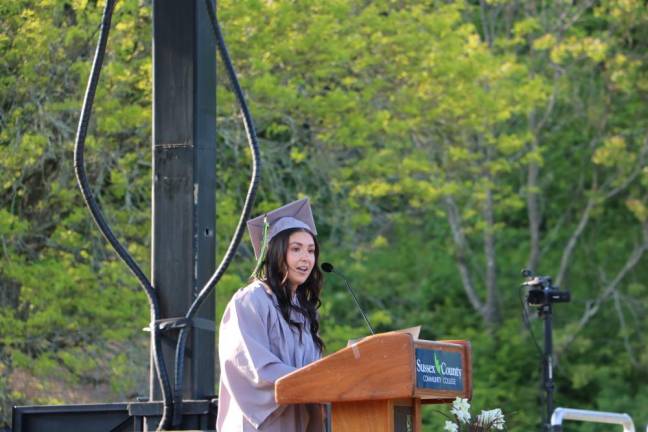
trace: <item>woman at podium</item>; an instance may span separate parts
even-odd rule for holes
[[[320,405],[279,405],[275,402],[274,387],[277,379],[320,358],[324,344],[318,333],[319,325],[318,310],[322,285],[322,274],[318,267],[319,250],[316,235],[316,230],[309,202],[306,197],[249,221],[248,228],[258,262],[250,284],[235,293],[226,308],[220,325],[219,338],[220,379],[217,430],[221,432],[265,431],[280,432],[320,432],[324,429]]]

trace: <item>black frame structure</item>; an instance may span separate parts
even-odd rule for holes
[[[15,407],[13,411],[13,431],[67,432],[75,430],[81,431],[114,432],[140,432],[145,430],[145,419],[153,415],[158,416],[162,409],[162,403],[133,402],[135,403],[118,403],[75,405],[29,406]],[[213,430],[216,420],[216,401],[202,401],[185,401],[183,405],[184,409],[183,428],[197,430]]]
[[[216,128],[216,45],[203,0],[180,1],[174,0],[155,0],[153,11],[154,42],[153,47],[153,168],[152,227],[152,282],[158,294],[162,319],[181,318],[215,270],[215,176],[216,154],[215,144]],[[185,356],[183,397],[189,399],[200,399],[214,395],[215,336],[214,331],[215,302],[213,293],[198,312],[197,319],[207,321],[206,325],[193,328]],[[168,332],[163,339],[164,360],[171,372],[173,368],[177,335]],[[151,366],[151,393],[155,400],[160,398],[159,388]],[[200,346],[200,351],[192,350],[193,346]]]
[[[209,279],[215,268],[216,106],[216,44],[204,0],[153,0],[153,95],[152,258],[151,279],[159,301],[161,319],[167,321],[162,337],[162,352],[170,375],[175,365],[175,350],[179,328],[184,325],[182,318],[202,287]],[[13,407],[13,432],[86,430],[100,432],[146,431],[156,430],[162,414],[161,393],[151,360],[149,397],[142,401],[105,404]],[[183,360],[184,370],[182,413],[176,430],[214,429],[216,413],[215,392],[215,296],[212,292],[195,316]]]
[[[129,416],[127,403],[116,403],[112,404],[74,405],[50,406],[36,406],[14,407],[12,423],[14,431],[50,431],[55,432],[74,429],[81,430],[102,430],[114,432],[126,432],[142,430],[141,426],[137,428],[137,419]]]

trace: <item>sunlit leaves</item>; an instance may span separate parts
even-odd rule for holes
[[[636,199],[630,199],[625,202],[627,206],[632,213],[640,222],[645,223],[648,219],[648,208],[645,203],[640,200]]]
[[[361,285],[360,298],[380,331],[422,323],[425,338],[463,337],[473,340],[477,405],[515,408],[519,430],[532,430],[537,420],[537,354],[519,319],[518,270],[526,264],[529,246],[528,197],[538,195],[542,272],[552,275],[589,199],[593,201],[592,220],[579,241],[565,281],[576,301],[557,312],[557,345],[578,334],[562,358],[560,397],[579,406],[627,404],[629,411],[648,399],[644,391],[632,387],[648,361],[644,316],[646,307],[643,260],[619,286],[627,327],[622,331],[613,307],[604,302],[600,319],[579,331],[577,318],[642,239],[641,224],[647,220],[646,118],[646,8],[642,0],[602,1],[582,10],[579,2],[539,2],[536,9],[520,2],[310,1],[219,0],[219,16],[236,68],[255,117],[265,166],[255,208],[257,214],[307,194],[313,200],[323,254]],[[0,7],[0,201],[0,301],[0,376],[14,368],[64,375],[72,383],[109,379],[115,395],[133,395],[146,372],[146,303],[135,282],[93,227],[76,186],[70,158],[84,84],[88,76],[102,5],[93,1],[4,1]],[[88,139],[86,157],[91,184],[117,234],[145,269],[149,263],[151,90],[150,4],[127,0],[118,2]],[[217,248],[222,257],[238,218],[247,185],[250,155],[246,147],[239,110],[219,61],[218,79]],[[458,250],[449,226],[446,198],[453,197],[469,251],[464,254],[479,293],[483,297],[485,235],[494,235],[497,287],[505,314],[498,328],[484,331],[482,318],[468,302],[456,266]],[[322,332],[330,352],[367,333],[341,282],[330,278],[323,293]],[[219,315],[233,292],[246,283],[254,258],[249,245],[244,243],[217,291]],[[0,402],[9,407],[7,396],[23,397],[0,377]],[[639,366],[633,367],[624,339],[625,335]],[[538,169],[538,182],[528,182],[532,168]]]
[[[599,165],[610,167],[610,166],[621,165],[632,165],[636,158],[636,154],[628,151],[625,139],[621,136],[613,136],[605,141],[603,145],[597,148],[592,158],[593,162]]]

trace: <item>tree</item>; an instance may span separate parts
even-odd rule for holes
[[[648,172],[646,168],[646,11],[641,2],[521,2],[502,0],[443,3],[388,1],[273,2],[224,0],[218,4],[226,38],[256,118],[265,165],[256,214],[305,194],[313,198],[324,259],[334,262],[354,283],[373,323],[381,332],[422,323],[424,339],[463,338],[473,340],[475,406],[514,411],[510,430],[530,430],[539,423],[537,350],[519,318],[518,270],[525,266],[555,277],[555,284],[572,291],[574,302],[556,309],[558,403],[565,405],[631,412],[639,425],[648,421],[641,409],[648,399],[643,383],[647,367],[645,266]],[[147,320],[144,296],[92,226],[78,194],[69,161],[74,129],[100,17],[98,3],[62,1],[16,1],[0,6],[2,32],[0,38],[0,203],[0,391],[5,419],[9,404],[27,400],[14,377],[40,373],[54,395],[62,383],[51,378],[54,373],[82,389],[85,383],[112,386],[109,398],[122,401],[146,385],[146,337],[139,333]],[[150,9],[131,0],[118,3],[87,150],[92,185],[112,224],[144,268],[149,257]],[[222,70],[218,73],[217,243],[220,256],[229,241],[245,193],[249,160],[236,105]],[[341,282],[328,278],[321,313],[328,351],[367,333]],[[251,272],[252,249],[244,243],[231,269],[217,288],[218,312]],[[433,431],[440,419],[426,410],[425,423]],[[539,321],[531,320],[531,328],[539,335]]]

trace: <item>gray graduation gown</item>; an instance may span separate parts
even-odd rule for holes
[[[277,405],[274,396],[274,384],[277,379],[320,358],[320,354],[312,339],[307,325],[303,327],[301,338],[297,330],[289,326],[280,313],[274,294],[258,280],[236,292],[226,307],[220,326],[219,337],[220,380],[217,431],[224,432],[268,431],[273,432],[320,432],[324,429],[320,405]],[[293,312],[292,319],[303,323],[305,319],[301,314]]]

